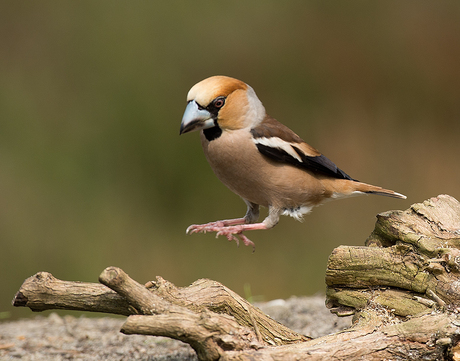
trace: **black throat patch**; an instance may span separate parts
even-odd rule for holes
[[[209,142],[218,138],[222,135],[222,130],[217,124],[213,127],[209,128],[203,130],[203,134],[204,134],[206,138]]]

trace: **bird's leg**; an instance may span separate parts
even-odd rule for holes
[[[240,239],[247,246],[251,245],[255,247],[253,242],[241,232],[252,230],[262,230],[271,228],[277,224],[281,211],[277,209],[269,207],[269,215],[265,218],[263,222],[248,224],[248,221],[254,221],[258,216],[258,206],[256,207],[248,203],[248,211],[243,219],[245,222],[241,224],[231,224],[223,225],[218,222],[213,222],[203,225],[192,225],[187,229],[187,233],[208,232],[216,232],[216,237],[223,235],[230,241],[234,240],[239,245]],[[238,221],[236,220],[229,220],[229,222]],[[225,222],[224,220],[219,222]]]
[[[235,240],[239,246],[239,241],[238,237],[243,241],[246,246],[251,245],[255,247],[253,242],[248,239],[242,232],[246,231],[255,230],[262,230],[269,229],[273,227],[278,223],[281,212],[278,208],[269,207],[269,215],[265,218],[263,222],[250,224],[244,224],[225,227],[218,229],[213,229],[216,233],[216,237],[222,235],[226,236],[229,241]]]
[[[253,223],[258,220],[259,214],[259,206],[253,203],[245,201],[247,204],[247,210],[246,214],[243,218],[239,218],[226,220],[222,220],[208,223],[200,225],[192,225],[187,228],[186,234],[198,233],[214,232],[218,231],[215,229],[220,229],[225,227],[245,224],[249,223]]]

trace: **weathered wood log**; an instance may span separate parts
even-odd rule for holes
[[[41,311],[51,309],[63,309],[131,315],[146,315],[142,317],[129,317],[121,332],[129,334],[136,333],[170,337],[189,343],[195,350],[200,359],[205,360],[219,359],[224,351],[250,349],[270,345],[281,345],[304,341],[311,338],[295,332],[275,321],[232,291],[217,282],[205,279],[200,280],[185,288],[178,288],[160,277],[155,281],[149,281],[145,287],[131,279],[124,271],[115,267],[107,267],[98,278],[103,285],[89,283],[61,281],[45,271],[38,273],[25,281],[13,300],[13,306],[29,307],[34,311]]]
[[[335,249],[329,258],[326,274],[327,298],[329,307],[347,306],[357,310],[364,308],[369,301],[380,304],[392,310],[395,314],[400,316],[415,315],[432,310],[434,306],[456,309],[460,304],[460,203],[450,196],[442,195],[419,204],[415,204],[405,211],[390,211],[378,215],[375,229],[366,242],[366,247],[341,246]]]
[[[202,306],[193,305],[196,311],[177,305],[167,305],[167,300],[146,290],[154,288],[149,281],[147,289],[132,280],[120,269],[110,267],[103,272],[100,277],[103,282],[132,299],[137,293],[136,300],[128,308],[114,307],[111,311],[130,310],[137,314],[141,310],[150,316],[134,315],[129,317],[122,327],[122,332],[129,334],[142,334],[171,337],[188,343],[195,349],[200,360],[320,360],[329,359],[332,354],[336,360],[381,360],[385,359],[402,360],[455,360],[454,355],[460,356],[460,347],[457,343],[460,332],[460,317],[454,313],[431,313],[403,322],[392,317],[391,313],[377,305],[368,306],[360,315],[354,327],[349,330],[313,340],[279,346],[265,346],[257,337],[254,331],[237,323],[234,317],[209,311]],[[98,289],[98,285],[61,281],[44,272],[25,281],[25,286],[18,294],[16,306],[26,306],[25,300],[29,298],[36,310],[50,309],[53,304],[65,309],[86,309],[77,294],[64,296],[65,302],[50,301],[54,296],[52,288],[59,289],[58,296],[63,292],[62,287],[67,287],[68,292],[81,292],[84,300],[91,300],[88,290]],[[175,295],[180,294],[171,283],[160,279],[159,288],[163,285]],[[93,305],[99,303],[92,300],[87,310],[102,311]],[[112,292],[106,288],[106,292],[97,291],[105,299]],[[216,288],[217,283],[213,282],[211,287],[202,281],[200,287]],[[200,297],[189,289],[185,293],[192,292],[197,301]],[[45,301],[46,307],[39,306],[40,300]],[[246,314],[247,320],[252,319]]]
[[[200,360],[354,360],[449,360],[460,361],[460,296],[458,292],[460,269],[460,204],[450,196],[439,196],[420,204],[415,204],[406,211],[393,211],[380,214],[374,231],[368,239],[365,247],[337,247],[329,258],[326,276],[328,305],[339,315],[355,313],[353,327],[345,331],[311,340],[279,324],[230,290],[215,281],[200,280],[188,287],[178,288],[160,277],[142,287],[119,268],[110,267],[103,271],[98,280],[104,285],[58,280],[48,273],[42,272],[26,280],[13,301],[14,306],[26,306],[35,311],[55,308],[115,313],[129,316],[122,328],[122,332],[171,337],[189,343],[195,350]]]
[[[265,345],[279,345],[300,342],[310,338],[297,333],[275,321],[237,294],[218,282],[206,279],[200,279],[187,287],[179,288],[158,276],[155,281],[150,281],[144,286],[134,286],[134,281],[121,270],[114,267],[108,267],[99,277],[100,282],[107,286],[91,283],[63,281],[46,272],[40,272],[33,276],[26,279],[13,300],[13,305],[19,307],[28,307],[35,312],[53,309],[63,309],[117,314],[129,316],[138,314],[143,315],[159,314],[176,306],[184,307],[197,313],[207,310],[220,314],[224,314],[234,317],[240,326],[251,328]],[[156,312],[151,311],[148,298],[150,294],[155,296]],[[130,284],[130,291],[125,291],[126,284]]]

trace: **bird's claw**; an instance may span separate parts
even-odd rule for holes
[[[186,234],[191,234],[200,232],[200,231],[197,227],[197,225],[190,225],[186,230]]]

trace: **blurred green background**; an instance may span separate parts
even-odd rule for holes
[[[328,256],[336,245],[362,245],[374,226],[375,214],[392,209],[406,209],[411,204],[445,192],[460,199],[460,3],[456,1],[233,1],[3,1],[0,7],[0,313],[8,319],[33,315],[28,309],[14,309],[9,303],[24,280],[39,271],[48,271],[59,279],[95,282],[105,266],[119,266],[142,284],[158,274],[181,287],[203,277],[219,281],[243,296],[270,299],[324,292],[324,273]],[[318,208],[301,223],[285,216],[274,230],[248,233],[257,246],[255,251],[209,234],[185,236],[185,230],[189,224],[242,216],[246,205],[217,180],[203,156],[197,132],[179,137],[179,128],[188,89],[201,79],[219,74],[236,77],[252,85],[270,114],[294,130],[353,177],[407,194],[407,201],[371,196],[333,202]]]

